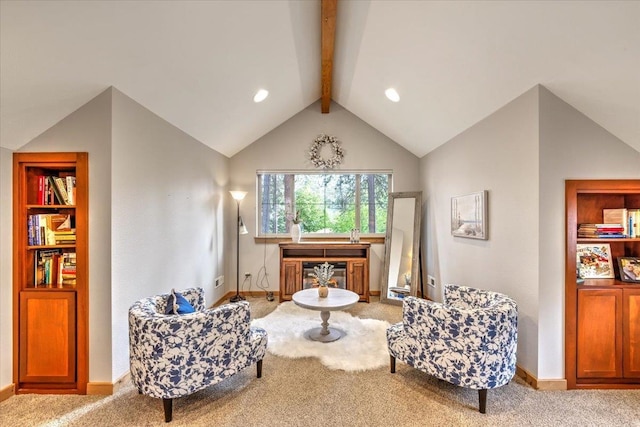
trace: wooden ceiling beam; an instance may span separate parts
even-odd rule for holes
[[[321,55],[321,109],[322,113],[329,113],[330,107],[332,87],[332,76],[335,36],[336,20],[337,0],[321,0]]]

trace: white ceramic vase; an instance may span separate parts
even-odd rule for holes
[[[301,236],[302,233],[300,224],[295,224],[295,223],[291,225],[291,235],[292,241],[296,243],[300,242]]]

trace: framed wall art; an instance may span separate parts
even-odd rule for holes
[[[577,266],[578,266],[579,277],[583,279],[615,278],[611,253],[611,249],[608,243],[600,244],[577,244],[576,257]]]
[[[461,196],[451,197],[451,234],[456,237],[461,237],[485,240],[488,240],[488,232],[487,228],[488,218],[487,200],[488,192],[485,190]]]

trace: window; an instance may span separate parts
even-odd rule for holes
[[[259,172],[257,176],[258,190],[258,207],[259,235],[264,236],[282,234],[288,234],[294,215],[299,211],[305,233],[348,235],[353,228],[359,228],[361,234],[384,234],[386,230],[386,223],[388,196],[391,186],[391,172],[382,172],[334,173],[330,172],[318,173],[283,173]]]

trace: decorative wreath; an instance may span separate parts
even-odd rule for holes
[[[344,155],[342,147],[336,137],[323,134],[320,134],[314,141],[309,151],[310,161],[316,168],[331,169],[341,164]],[[332,157],[325,159],[321,157],[322,146],[330,144],[332,149]]]

